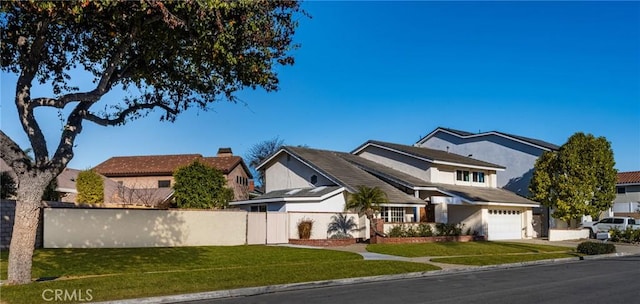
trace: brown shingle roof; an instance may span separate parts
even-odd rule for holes
[[[640,171],[632,171],[628,172],[619,172],[617,175],[617,183],[620,184],[631,184],[640,183]]]
[[[108,177],[127,176],[172,175],[175,170],[183,166],[188,165],[196,160],[200,161],[217,169],[227,174],[239,164],[243,166],[250,178],[252,178],[248,170],[241,157],[237,156],[215,157],[204,157],[199,154],[182,154],[178,155],[158,155],[136,156],[125,156],[113,157],[96,166],[94,169],[99,173]]]

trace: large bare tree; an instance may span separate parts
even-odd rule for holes
[[[86,1],[2,1],[0,13],[0,47],[2,72],[17,74],[15,101],[20,122],[34,154],[32,161],[12,138],[0,130],[0,155],[17,176],[17,206],[9,257],[8,282],[14,284],[31,282],[31,266],[42,195],[46,187],[67,165],[74,155],[74,144],[86,121],[104,126],[121,125],[130,120],[144,116],[153,109],[162,110],[161,120],[173,121],[179,113],[193,106],[207,109],[212,103],[221,99],[236,101],[235,94],[240,89],[261,87],[270,92],[279,88],[275,66],[294,64],[289,51],[297,46],[291,40],[297,25],[296,16],[305,14],[296,1],[239,0],[162,1],[148,0],[130,1],[106,0]],[[62,118],[63,126],[56,149],[50,153],[36,113],[39,108],[53,108],[69,114]],[[89,90],[81,91],[77,74],[79,70],[92,76],[95,86]],[[35,82],[51,88],[49,96],[32,96],[31,90]],[[126,92],[122,100],[103,100],[103,96],[114,89]]]

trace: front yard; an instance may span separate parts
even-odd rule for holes
[[[442,242],[440,243],[396,244],[372,244],[367,246],[367,251],[385,254],[408,257],[436,257],[429,260],[438,263],[458,264],[479,266],[512,263],[561,258],[575,257],[580,255],[576,253],[574,248],[557,246],[533,244],[502,242]]]
[[[356,277],[428,271],[440,269],[434,265],[394,261],[366,261],[358,254],[337,251],[266,246],[233,246],[227,247],[134,248],[110,249],[41,249],[35,251],[32,276],[43,281],[21,286],[2,286],[2,301],[9,303],[37,303],[45,301],[42,294],[47,290],[65,289],[71,292],[80,290],[85,296],[88,289],[93,301],[100,301],[219,290],[246,287]],[[7,251],[0,254],[0,277],[6,280],[7,264]]]

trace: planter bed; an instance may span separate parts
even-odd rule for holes
[[[422,243],[445,242],[468,242],[476,240],[484,240],[484,237],[475,237],[471,235],[465,235],[461,236],[445,236],[423,237],[386,237],[388,238],[377,237],[375,243],[382,244],[389,244],[412,243]]]
[[[321,247],[328,247],[345,246],[357,243],[355,238],[348,238],[346,239],[289,239],[289,244],[298,245],[312,246]]]

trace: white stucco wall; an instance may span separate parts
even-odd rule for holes
[[[302,219],[310,219],[314,222],[312,229],[311,239],[327,239],[329,236],[327,232],[328,225],[332,222],[332,217],[341,212],[332,213],[310,212],[289,212],[289,237],[292,239],[299,239],[297,225]],[[365,228],[366,217],[360,217],[355,213],[345,213],[350,219],[352,216],[358,226],[356,231],[350,233],[354,238],[368,238],[368,234],[365,234],[366,226]]]
[[[201,246],[224,245],[241,245],[246,243],[246,219],[247,213],[243,211],[214,211],[162,210],[110,209],[44,209],[44,248],[100,248],[133,247]]]
[[[448,146],[450,152],[462,155],[467,155],[472,154],[472,158],[481,160],[500,165],[506,167],[505,171],[499,172],[496,181],[497,187],[503,187],[509,190],[524,196],[528,196],[528,187],[532,174],[532,170],[537,159],[545,150],[511,140],[495,135],[490,135],[479,137],[463,139],[453,135],[442,132],[438,132],[419,146],[446,151]]]
[[[270,163],[266,165],[265,174],[265,192],[286,189],[312,187],[314,186],[310,181],[311,175],[316,175],[318,180],[315,186],[330,186],[336,185],[335,184],[308,166],[285,153],[281,153],[277,158],[273,159]]]
[[[335,195],[322,201],[312,202],[287,202],[284,207],[281,211],[294,212],[344,212],[345,206],[345,197],[343,193],[339,193]]]
[[[471,229],[472,232],[476,230],[478,234],[482,234],[483,230],[482,211],[482,206],[455,205],[448,205],[448,211],[449,215],[448,216],[449,223],[459,223],[464,224],[462,233],[466,233],[467,229]]]

